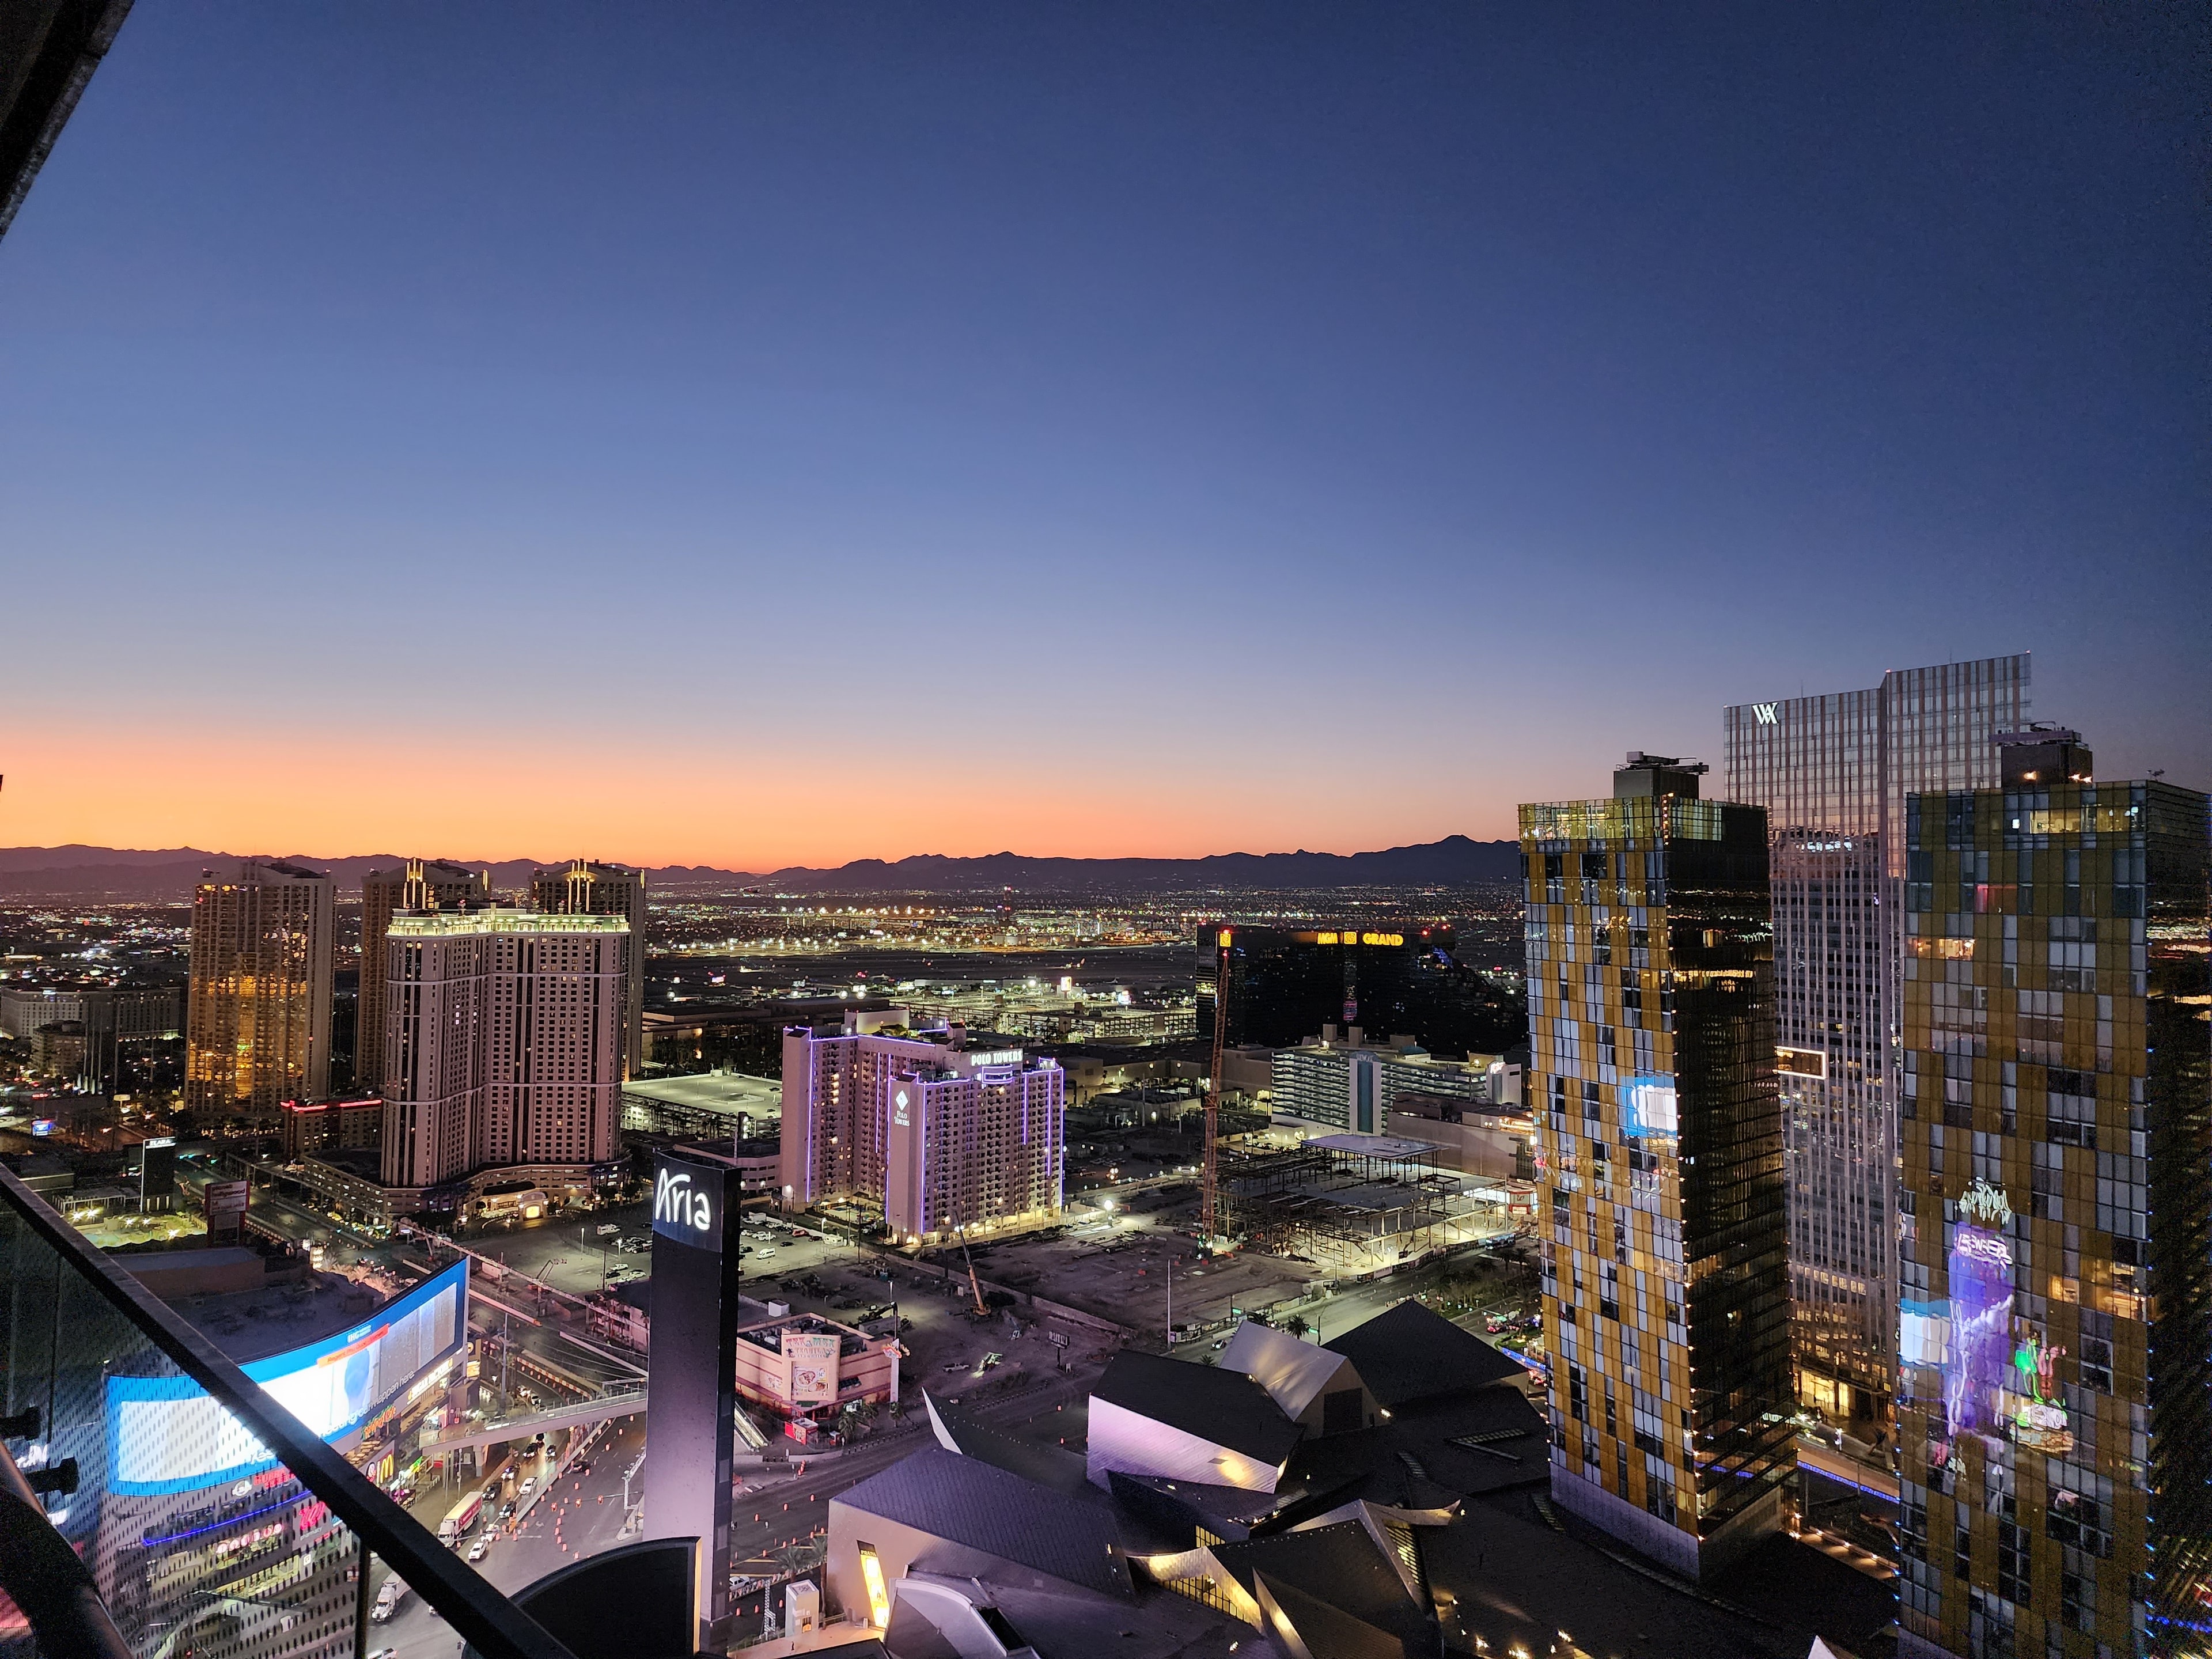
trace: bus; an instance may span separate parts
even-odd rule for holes
[[[475,1528],[483,1512],[485,1495],[480,1491],[470,1495],[457,1504],[440,1527],[440,1539],[450,1547],[457,1547]]]

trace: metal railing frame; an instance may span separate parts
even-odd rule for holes
[[[32,1626],[40,1652],[49,1659],[133,1659],[131,1650],[112,1622],[89,1570],[48,1518],[42,1501],[4,1443],[0,1442],[0,1584]]]
[[[13,1173],[0,1166],[0,1196],[36,1236],[94,1288],[158,1349],[250,1428],[283,1463],[352,1531],[364,1550],[380,1557],[483,1659],[574,1659],[567,1648],[495,1590],[330,1445],[311,1432],[209,1340],[82,1237]]]

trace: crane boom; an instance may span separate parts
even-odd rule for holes
[[[963,1251],[964,1261],[969,1279],[974,1312],[979,1317],[987,1317],[989,1310],[982,1295],[964,1234],[964,1226],[956,1230]]]

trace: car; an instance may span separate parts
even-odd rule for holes
[[[995,1352],[986,1353],[981,1363],[978,1370],[986,1370],[994,1368],[1003,1361],[1004,1354]]]
[[[757,1248],[753,1253],[759,1258],[764,1260],[773,1257],[777,1254],[775,1248],[770,1245],[763,1245]]]
[[[532,1476],[523,1479],[519,1489],[519,1496],[527,1498],[538,1485],[537,1477]]]
[[[963,1364],[957,1363],[945,1364],[942,1368],[943,1371],[948,1374],[959,1372],[967,1369]]]
[[[569,1467],[568,1473],[580,1475],[588,1473],[592,1466],[590,1458],[578,1458]]]
[[[499,1523],[505,1523],[511,1521],[516,1513],[517,1504],[514,1500],[508,1500],[501,1508],[497,1517]]]
[[[471,1545],[465,1559],[471,1563],[480,1562],[489,1552],[490,1540],[489,1536],[480,1536]]]
[[[368,1659],[396,1659],[396,1649],[389,1646],[371,1650]]]

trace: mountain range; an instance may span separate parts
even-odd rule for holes
[[[1346,855],[1309,852],[1218,854],[1193,859],[1088,859],[1024,856],[1007,851],[975,858],[925,854],[893,860],[863,859],[830,869],[793,867],[758,874],[702,866],[648,869],[648,884],[657,888],[759,887],[772,893],[976,893],[1008,890],[1028,893],[1126,895],[1229,888],[1277,890],[1355,886],[1474,886],[1519,879],[1517,844],[1451,836],[1438,842]],[[143,899],[185,898],[204,871],[234,866],[245,855],[186,848],[153,850],[73,846],[0,848],[0,898],[99,895]],[[341,888],[357,888],[365,872],[404,862],[395,854],[321,858],[294,854],[284,859],[335,875]],[[537,869],[561,867],[566,860],[453,860],[473,868],[489,868],[495,889],[520,888]]]

